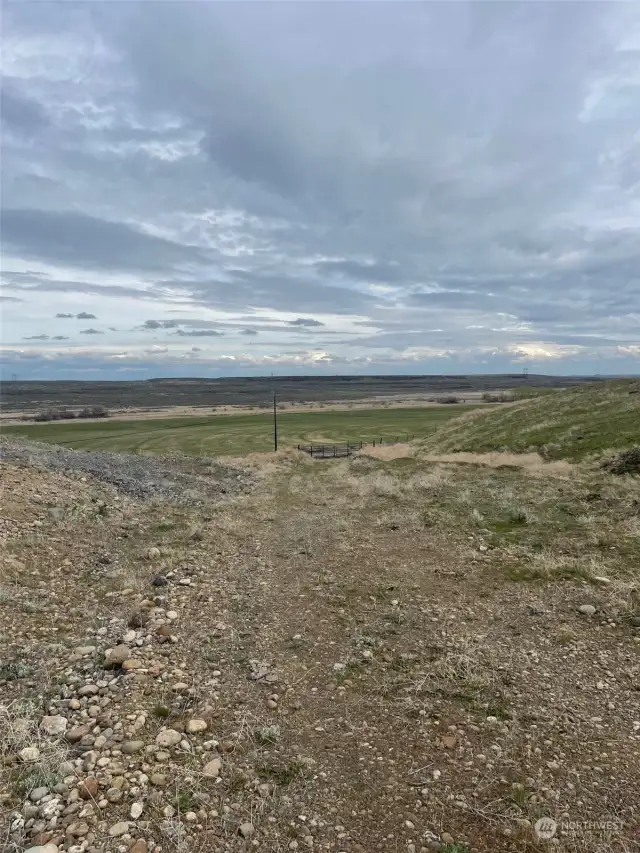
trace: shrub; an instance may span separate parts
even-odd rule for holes
[[[618,475],[629,474],[633,474],[640,475],[640,446],[635,446],[627,450],[621,452],[611,459],[607,460],[603,463],[603,467],[611,473]]]
[[[499,403],[514,402],[515,398],[514,394],[505,392],[501,392],[496,394],[492,394],[488,392],[484,392],[482,396],[483,402],[490,403]]]

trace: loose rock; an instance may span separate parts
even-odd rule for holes
[[[109,650],[105,658],[105,667],[110,668],[120,667],[124,662],[126,660],[131,658],[131,652],[129,646],[124,644],[120,644]]]
[[[245,822],[240,825],[238,829],[238,833],[244,838],[250,838],[254,831],[254,827],[252,823],[248,822]]]
[[[202,775],[208,778],[216,778],[219,776],[222,766],[222,762],[220,758],[215,758],[204,765],[202,771]]]
[[[47,734],[51,736],[56,736],[64,734],[67,728],[68,722],[64,716],[58,715],[54,715],[50,716],[44,716],[40,723],[40,728]]]
[[[192,734],[202,732],[206,730],[208,726],[206,721],[201,719],[192,719],[187,722],[186,729],[187,733]]]
[[[165,729],[156,736],[156,742],[159,746],[167,748],[177,745],[182,739],[182,734],[172,729]]]

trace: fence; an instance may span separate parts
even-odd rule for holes
[[[391,445],[412,440],[416,436],[412,435],[397,436],[393,439],[388,439],[382,438],[368,442],[348,442],[345,444],[308,444],[306,445],[298,444],[297,449],[308,454],[314,459],[341,458],[349,456],[355,452],[361,450],[368,445],[375,447],[376,446]]]

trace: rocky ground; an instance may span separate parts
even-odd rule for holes
[[[412,458],[347,460],[323,464],[289,454],[243,463],[160,461],[161,477],[153,460],[104,460],[111,454],[47,454],[37,449],[8,452],[1,467],[3,504],[0,593],[0,849],[36,853],[134,853],[316,850],[349,853],[471,853],[523,853],[553,849],[561,853],[626,853],[640,849],[640,594],[638,590],[640,490],[639,479],[569,469],[463,466]]]

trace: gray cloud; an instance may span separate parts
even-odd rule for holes
[[[89,329],[82,330],[81,329],[80,334],[89,335],[96,335],[103,334],[103,332],[94,328],[87,328]]]
[[[2,276],[12,301],[32,290],[53,315],[57,293],[89,295],[105,324],[127,312],[129,346],[142,346],[137,331],[175,330],[174,335],[222,337],[215,350],[240,358],[241,336],[256,337],[251,352],[275,356],[275,346],[304,345],[329,351],[332,362],[361,369],[413,359],[413,349],[444,352],[452,364],[478,363],[507,364],[518,347],[550,363],[601,363],[601,372],[619,367],[618,345],[633,354],[640,326],[640,171],[637,154],[640,94],[640,55],[633,49],[640,27],[640,14],[634,4],[302,4],[293,16],[287,4],[127,4],[91,6],[80,16],[68,6],[13,4],[5,22],[10,55],[3,105],[8,131],[4,148],[2,230],[9,271]],[[16,340],[34,328],[35,316],[16,324]],[[176,321],[144,320],[152,312]]]
[[[96,315],[87,312],[83,312],[76,314],[76,319],[97,319]]]
[[[51,338],[51,340],[58,341],[64,340],[68,340],[70,339],[66,336],[60,335],[56,335]]]
[[[292,321],[288,321],[288,325],[293,326],[309,328],[318,327],[324,326],[325,324],[317,320],[310,318],[305,318],[299,317]]]
[[[19,82],[6,76],[0,91],[0,107],[5,130],[17,130],[26,134],[32,134],[40,132],[50,123],[46,112],[38,101],[19,92]]]
[[[178,329],[174,334],[184,337],[221,337],[224,333],[215,329],[196,329],[190,330]]]
[[[62,318],[67,319],[74,318],[74,315],[71,313],[59,313],[55,314],[56,318]]]
[[[177,327],[179,325],[179,321],[175,320],[158,321],[150,319],[151,320],[146,320],[140,328],[143,330],[147,330],[168,329]]]
[[[41,335],[37,335],[29,336],[22,339],[26,340],[35,340],[44,341],[49,340],[49,336],[45,334],[39,334]]]
[[[5,302],[24,302],[24,300],[17,297],[10,296],[0,295],[0,301]]]
[[[109,221],[82,213],[61,210],[49,211],[26,208],[9,208],[0,211],[3,236],[7,249],[28,259],[60,264],[85,265],[100,269],[145,270],[151,271],[203,261],[205,257],[199,250],[146,234],[124,223]]]

